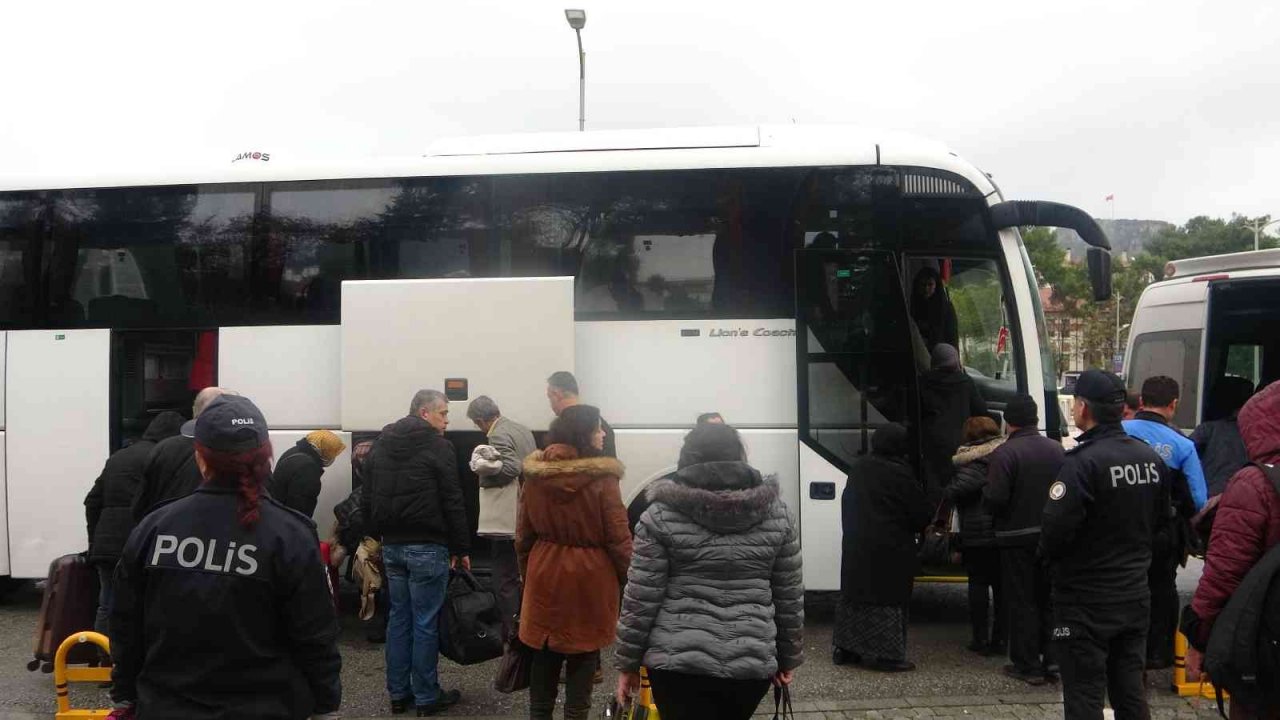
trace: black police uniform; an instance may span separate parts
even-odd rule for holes
[[[111,622],[114,700],[135,702],[138,720],[181,718],[185,720],[294,720],[339,709],[341,660],[336,643],[339,630],[313,523],[262,493],[259,521],[247,529],[238,520],[239,496],[235,489],[204,486],[191,495],[160,506],[144,519],[129,539],[116,572],[116,602]]]
[[[1147,574],[1151,560],[1153,537],[1162,524],[1162,509],[1168,508],[1169,476],[1163,461],[1148,445],[1127,435],[1119,423],[1096,426],[1079,437],[1079,445],[1069,452],[1057,480],[1051,487],[1042,522],[1041,551],[1049,564],[1054,607],[1053,650],[1062,674],[1066,720],[1101,720],[1105,693],[1119,720],[1150,718],[1143,682],[1150,603]],[[1076,395],[1100,401],[1123,402],[1124,384],[1113,375],[1093,370],[1080,377]]]

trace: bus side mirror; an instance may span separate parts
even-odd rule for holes
[[[1111,298],[1111,245],[1105,233],[1093,218],[1081,209],[1064,204],[1044,201],[1005,201],[990,207],[992,221],[997,229],[1024,226],[1054,227],[1072,229],[1088,246],[1088,273],[1095,301],[1105,301]]]
[[[1088,274],[1095,302],[1101,302],[1109,300],[1112,295],[1112,260],[1110,252],[1097,247],[1089,247],[1087,253]]]

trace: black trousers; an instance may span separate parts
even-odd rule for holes
[[[1151,594],[1151,609],[1146,650],[1147,663],[1157,667],[1164,667],[1173,665],[1174,639],[1179,617],[1179,599],[1176,586],[1176,577],[1180,557],[1169,551],[1157,551],[1153,555],[1148,574],[1149,587]]]
[[[769,679],[752,680],[717,678],[706,676],[658,670],[648,671],[659,716],[664,720],[747,720],[752,717],[771,684]]]
[[[1143,678],[1145,669],[1146,635],[1150,612],[1150,602],[1141,602],[1086,605],[1060,605],[1055,607],[1053,628],[1055,656],[1060,666],[1063,685],[1065,720],[1103,720],[1104,697],[1109,699],[1117,720],[1151,720]]]
[[[1036,672],[1051,664],[1049,657],[1049,636],[1051,621],[1050,591],[1047,570],[1038,558],[1035,544],[1027,547],[1001,548],[1002,579],[1009,620],[1008,627],[1009,659],[1020,670]]]
[[[1004,645],[1007,640],[1008,613],[1005,590],[1002,586],[1000,551],[993,547],[963,548],[963,561],[968,577],[968,602],[973,642],[979,645]],[[989,621],[989,609],[994,603],[994,614]]]
[[[503,638],[511,637],[516,627],[515,617],[520,614],[522,589],[517,558],[515,552],[513,539],[493,537],[490,539],[491,551],[491,584],[497,604],[503,618]]]
[[[531,720],[552,720],[559,689],[561,666],[565,667],[565,691],[564,716],[566,720],[587,720],[589,716],[594,674],[599,662],[599,652],[565,655],[544,648],[534,654],[530,670],[530,698],[529,703]]]

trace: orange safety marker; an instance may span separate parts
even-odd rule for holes
[[[109,640],[101,634],[89,630],[71,635],[63,641],[56,652],[54,662],[54,680],[57,699],[57,712],[54,720],[87,719],[103,720],[111,713],[110,709],[95,710],[70,708],[70,704],[68,683],[73,682],[88,682],[99,683],[111,681],[111,667],[68,668],[66,660],[70,649],[79,643],[92,642],[109,654]]]
[[[1175,636],[1175,651],[1172,689],[1179,697],[1199,697],[1216,700],[1216,689],[1209,680],[1207,673],[1202,671],[1200,679],[1192,681],[1187,679],[1186,658],[1189,644],[1185,635],[1178,631]],[[1224,699],[1230,697],[1224,692]]]

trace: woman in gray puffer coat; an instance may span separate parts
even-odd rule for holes
[[[638,522],[619,624],[615,659],[619,671],[618,696],[621,703],[638,688],[640,665],[647,667],[659,713],[665,720],[750,718],[771,684],[788,685],[803,659],[803,592],[800,546],[796,526],[780,496],[776,479],[763,477],[744,461],[744,449],[736,431],[727,425],[698,426],[686,437],[675,476],[650,485],[648,496],[653,503]]]

